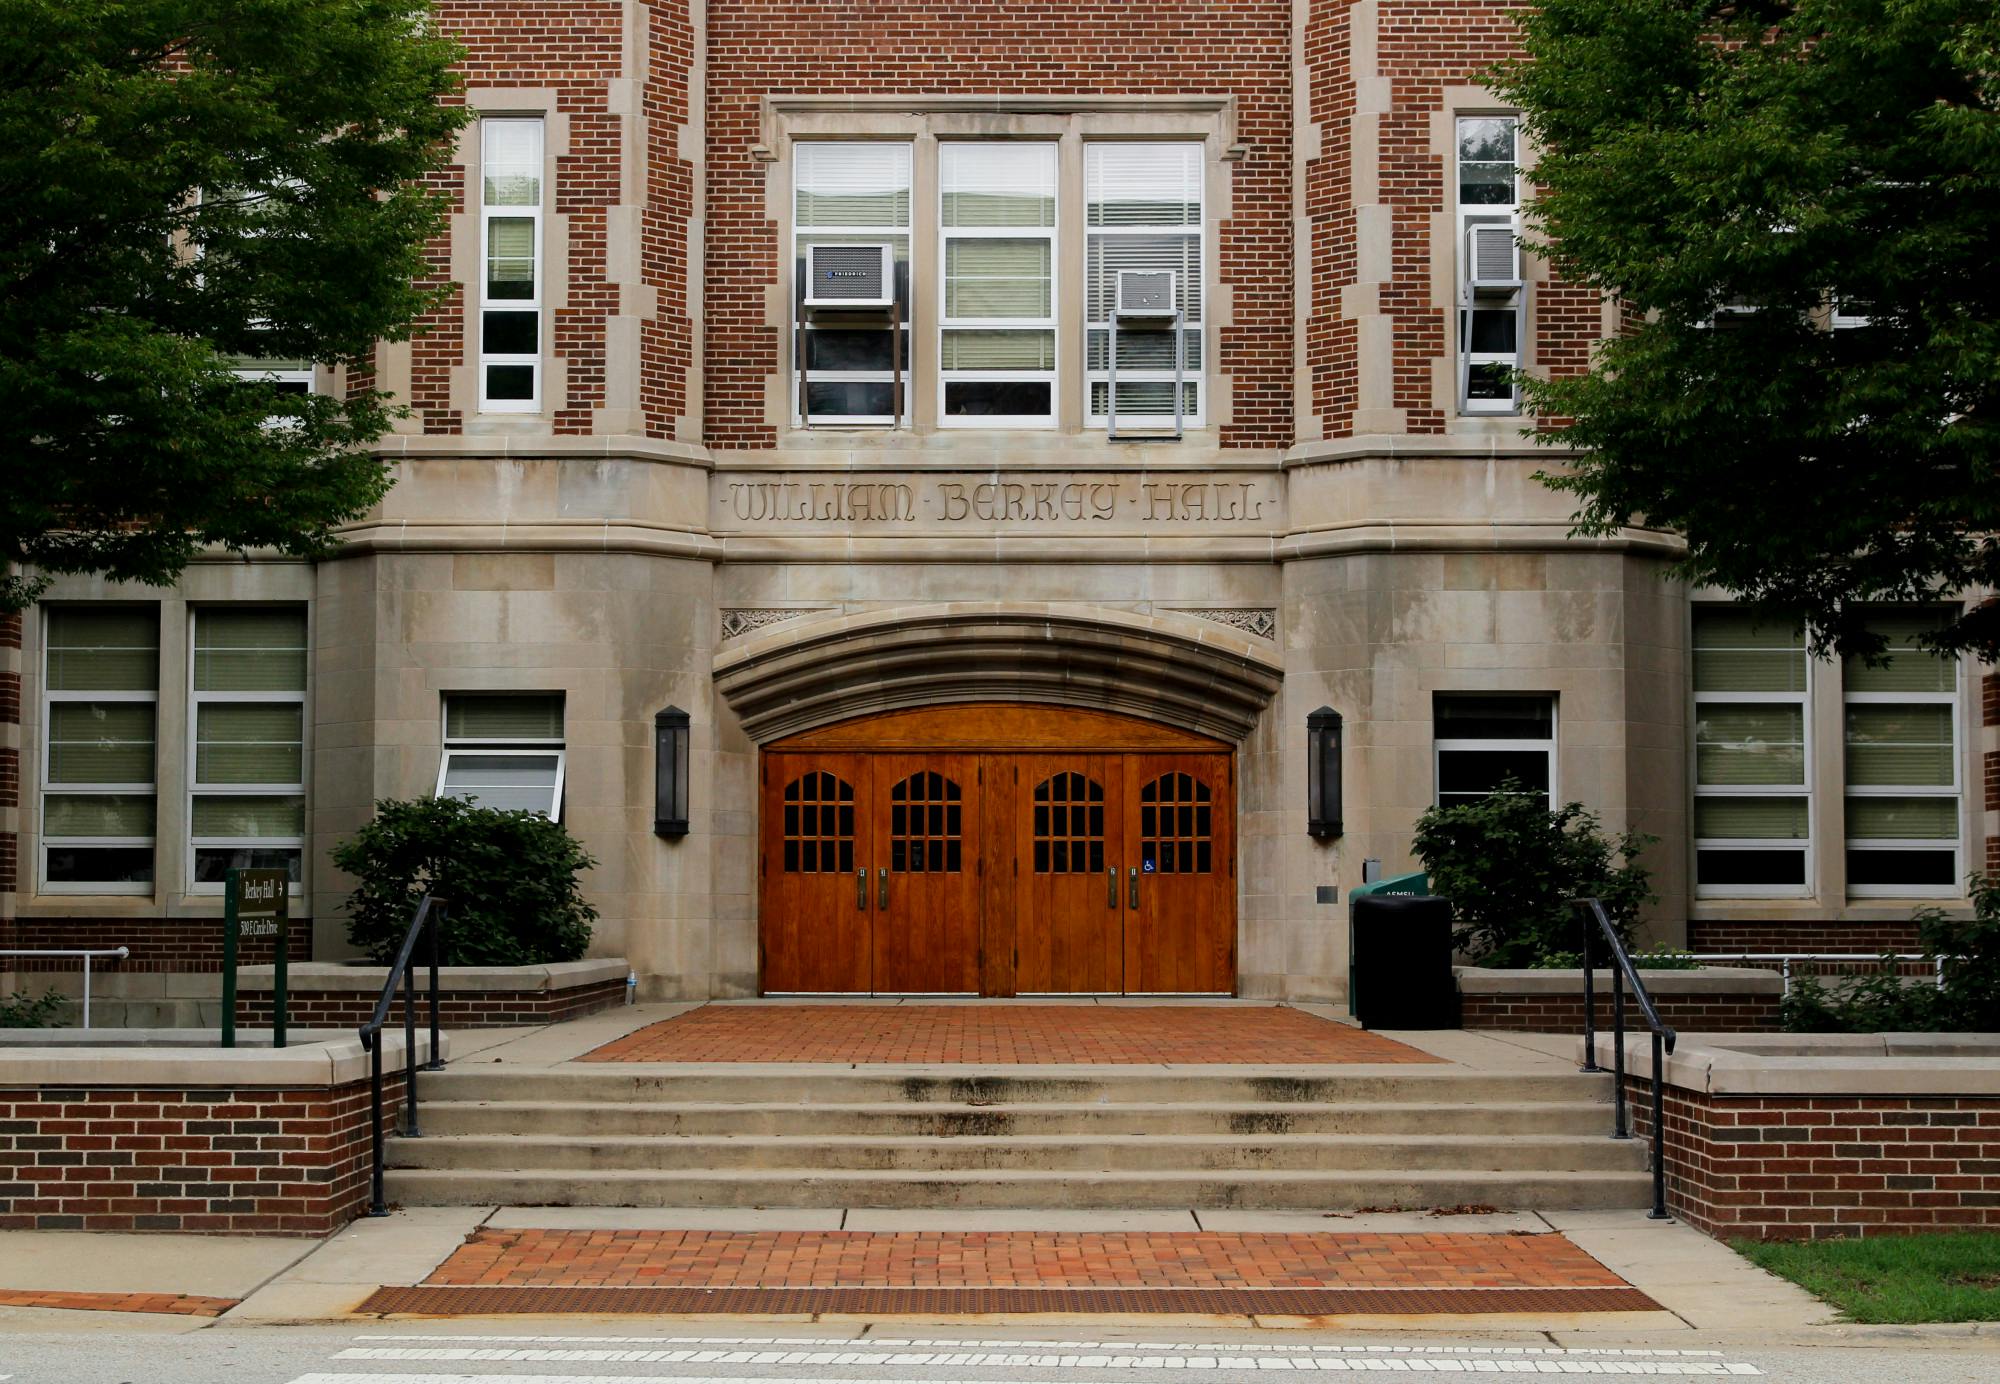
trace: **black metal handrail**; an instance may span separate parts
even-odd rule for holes
[[[443,1068],[440,1043],[439,976],[442,931],[447,911],[445,901],[431,894],[423,898],[394,960],[371,1018],[359,1028],[359,1039],[371,1056],[371,1116],[372,1150],[370,1217],[388,1214],[384,1198],[385,1140],[383,1122],[383,1067],[380,1037],[399,985],[404,991],[403,1021],[405,1044],[404,1137],[420,1137],[418,1108],[415,981],[409,974],[410,962],[419,937],[428,933],[429,1006],[429,1060],[423,1065],[427,1071]]]
[[[1630,1139],[1625,1086],[1625,993],[1628,983],[1651,1035],[1652,1206],[1649,1219],[1670,1219],[1665,1205],[1663,1085],[1665,1056],[1673,1052],[1677,1037],[1675,1030],[1663,1023],[1616,927],[1599,898],[1576,900],[1582,935],[1584,1029],[1584,1072],[1603,1072],[1595,1057],[1594,971],[1601,949],[1607,948],[1615,966],[1613,976],[1614,1086],[1614,1139]]]

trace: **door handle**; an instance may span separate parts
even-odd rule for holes
[[[1129,870],[1129,879],[1130,891],[1129,905],[1133,910],[1140,907],[1139,870],[1132,866]]]
[[[879,891],[878,907],[886,909],[889,904],[889,871],[884,867],[878,869]]]
[[[857,910],[865,911],[867,907],[867,872],[866,867],[856,869],[856,904]]]
[[[1106,868],[1107,882],[1107,907],[1115,910],[1118,906],[1118,870],[1116,866],[1110,866]]]

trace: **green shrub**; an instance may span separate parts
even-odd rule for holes
[[[1933,907],[1915,913],[1921,951],[1934,969],[1942,958],[1942,987],[1928,977],[1900,976],[1893,953],[1885,953],[1879,971],[1829,982],[1813,976],[1796,979],[1780,1010],[1783,1028],[1797,1032],[2000,1032],[2000,880],[1977,874],[1968,882],[1972,916],[1954,918]]]
[[[1628,939],[1640,908],[1655,899],[1648,886],[1651,871],[1637,862],[1641,850],[1657,838],[1632,833],[1606,837],[1596,815],[1574,801],[1552,812],[1521,785],[1510,780],[1499,791],[1472,803],[1428,809],[1415,825],[1414,850],[1428,872],[1430,892],[1453,903],[1455,946],[1479,964],[1497,967],[1529,967],[1545,954],[1579,949],[1580,935],[1573,899],[1599,897],[1622,939]]]
[[[51,988],[40,995],[32,995],[26,992],[0,995],[0,1028],[47,1028],[60,1026],[56,1017],[66,1001],[66,997],[57,989]]]
[[[488,809],[450,798],[378,801],[375,818],[332,852],[334,863],[358,881],[343,909],[348,913],[348,939],[381,965],[392,962],[424,893],[433,892],[448,901],[444,962],[459,965],[526,965],[575,960],[583,956],[597,912],[584,898],[577,875],[595,863],[561,824],[531,812]]]

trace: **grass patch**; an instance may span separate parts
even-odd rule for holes
[[[1862,1323],[2000,1322],[2000,1233],[1953,1233],[1769,1243],[1738,1240],[1731,1244],[1740,1253],[1767,1270],[1792,1281]]]

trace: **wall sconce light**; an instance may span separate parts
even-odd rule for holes
[[[1329,707],[1322,707],[1309,714],[1307,721],[1308,746],[1307,767],[1309,835],[1322,840],[1342,835],[1341,715]]]
[[[655,715],[656,795],[654,833],[662,837],[684,837],[688,832],[689,800],[690,716],[684,711],[670,705]]]

